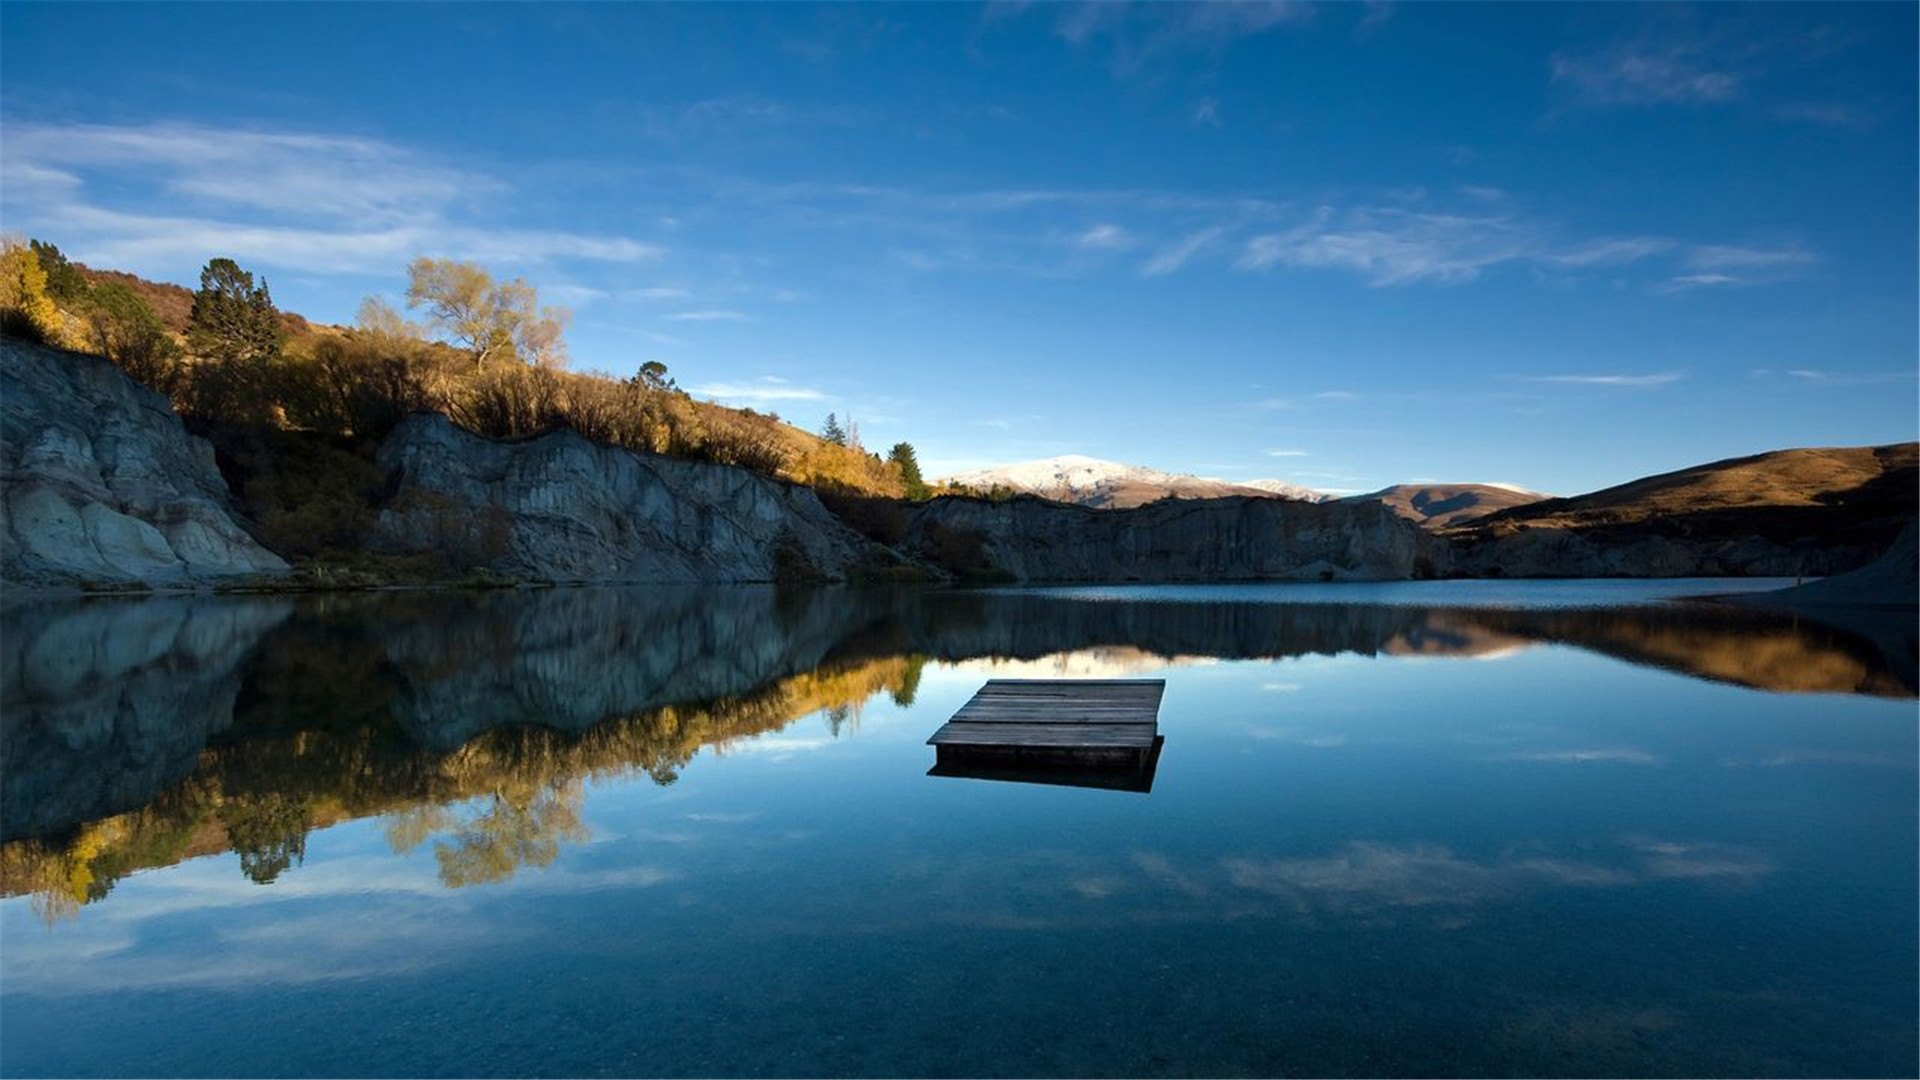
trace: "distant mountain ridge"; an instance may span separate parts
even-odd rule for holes
[[[1431,529],[1446,528],[1463,524],[1496,512],[1527,505],[1551,498],[1545,494],[1503,485],[1481,484],[1410,484],[1392,485],[1376,492],[1346,497],[1344,502],[1381,502],[1400,515]]]
[[[1128,509],[1167,498],[1196,499],[1231,497],[1279,498],[1309,502],[1327,501],[1331,496],[1280,480],[1262,480],[1239,483],[1176,473],[1078,455],[1063,456],[962,473],[943,478],[944,483],[985,492],[1000,488],[1062,502],[1104,509]]]
[[[1277,498],[1305,502],[1383,503],[1396,513],[1432,529],[1453,526],[1496,511],[1548,498],[1543,494],[1496,484],[1405,484],[1344,498],[1277,478],[1234,482],[1077,455],[1062,456],[960,473],[942,479],[943,483],[983,492],[1001,489],[1099,509],[1127,509],[1167,498],[1196,499],[1231,497]]]

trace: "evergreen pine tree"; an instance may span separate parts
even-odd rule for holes
[[[908,498],[919,502],[929,497],[930,490],[921,473],[914,447],[910,443],[903,441],[894,445],[889,452],[888,460],[899,472]]]
[[[34,239],[28,242],[46,276],[46,292],[54,301],[71,305],[83,299],[89,291],[89,283],[76,266],[53,244]]]
[[[821,431],[821,437],[832,444],[845,447],[848,443],[847,434],[839,422],[836,414],[830,412]]]
[[[265,281],[255,285],[253,276],[230,259],[216,258],[204,267],[189,318],[188,341],[191,351],[207,363],[207,371],[193,380],[190,408],[199,415],[232,421],[260,422],[270,420],[273,411],[268,388],[268,367],[279,355],[283,333]]]
[[[228,363],[263,363],[278,354],[281,343],[280,320],[264,280],[255,286],[253,275],[228,258],[212,259],[202,271],[200,288],[195,294],[189,321],[188,339],[195,353],[203,358]]]

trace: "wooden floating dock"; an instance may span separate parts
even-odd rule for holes
[[[1142,791],[1150,790],[1162,743],[1156,726],[1165,680],[995,680],[988,681],[954,716],[927,740],[936,748],[936,764],[929,774]]]

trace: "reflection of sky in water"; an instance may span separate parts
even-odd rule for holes
[[[1551,645],[1486,651],[1497,663],[1345,652],[1280,660],[1156,661],[1121,646],[1028,659],[1036,669],[1165,677],[1164,752],[1151,795],[926,777],[929,733],[998,669],[983,660],[928,663],[909,708],[878,692],[839,721],[817,712],[781,730],[703,750],[665,787],[640,774],[586,781],[578,806],[583,838],[493,884],[446,889],[430,840],[396,855],[388,819],[352,820],[310,835],[303,863],[260,887],[225,853],[131,876],[73,920],[48,928],[20,896],[0,903],[6,1072],[265,1074],[1329,1074],[1910,1073],[1915,1063],[1915,728],[1911,701],[1761,693]],[[484,798],[449,807],[455,821],[484,812]]]

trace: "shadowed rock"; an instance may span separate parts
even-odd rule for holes
[[[907,529],[903,550],[957,572],[1027,581],[1150,582],[1277,580],[1389,580],[1410,578],[1431,567],[1430,556],[1442,548],[1418,528],[1380,505],[1319,504],[1271,498],[1166,500],[1127,510],[1097,510],[1024,497],[1000,502],[947,497],[917,506]]]
[[[164,397],[138,385],[103,359],[7,339],[0,343],[0,540],[0,575],[9,585],[61,589],[89,587],[189,588],[286,575],[288,564],[256,543],[228,514],[228,490],[216,467],[210,445],[188,434]]]
[[[462,431],[441,415],[411,417],[392,433],[379,452],[378,463],[396,479],[397,491],[380,515],[373,544],[384,551],[434,554],[510,578],[596,583],[765,581],[796,578],[843,578],[863,568],[895,563],[891,554],[852,531],[824,507],[810,488],[768,479],[743,469],[670,458],[596,444],[567,431],[518,442],[494,442]]]

